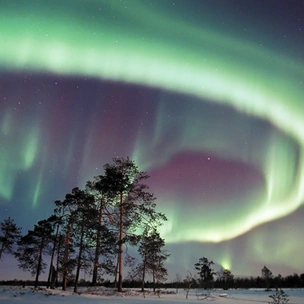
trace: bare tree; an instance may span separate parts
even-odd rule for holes
[[[191,272],[189,270],[189,276],[188,274],[184,280],[186,295],[186,299],[188,299],[189,292],[194,284],[196,283],[196,278],[193,277]]]

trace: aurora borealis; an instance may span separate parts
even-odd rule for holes
[[[303,103],[304,83],[303,51],[304,47],[304,1],[207,0],[167,1],[106,0],[74,1],[0,1],[0,107],[0,219],[11,217],[24,229],[30,229],[39,220],[46,217],[52,212],[54,200],[61,199],[75,186],[83,187],[86,181],[102,173],[102,166],[116,156],[129,157],[150,175],[149,186],[156,196],[159,210],[165,212],[170,221],[161,229],[171,255],[168,267],[172,276],[193,270],[193,265],[199,257],[206,256],[238,275],[259,275],[263,266],[267,265],[274,274],[303,273],[304,266],[302,241],[304,210],[304,107]]]

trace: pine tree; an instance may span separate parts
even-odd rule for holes
[[[263,279],[264,278],[266,287],[266,291],[269,291],[270,289],[270,280],[273,276],[272,272],[265,266],[264,266],[261,271],[262,275]]]
[[[62,274],[62,290],[66,290],[68,277],[71,273],[75,267],[75,257],[71,255],[75,253],[72,235],[73,217],[74,212],[77,208],[77,204],[75,200],[73,200],[73,191],[77,191],[75,187],[72,191],[72,194],[66,194],[65,199],[62,201],[59,200],[55,201],[56,207],[56,212],[61,215],[60,231],[59,235],[63,235],[62,246],[58,247],[57,256],[58,261],[57,264],[57,272]]]
[[[105,272],[106,273],[113,273],[114,271],[113,258],[115,246],[115,235],[110,229],[111,223],[110,225],[111,211],[110,212],[111,206],[107,197],[107,192],[108,186],[105,177],[101,175],[94,177],[94,181],[88,181],[86,185],[86,190],[93,196],[95,203],[95,207],[97,216],[95,226],[96,233],[95,234],[95,238],[93,241],[95,249],[94,251],[93,260],[92,285],[95,286],[97,282],[99,273]],[[101,262],[101,257],[103,258]]]
[[[199,277],[201,286],[205,289],[207,289],[209,286],[210,282],[214,281],[213,280],[213,276],[215,273],[213,270],[212,265],[213,267],[214,263],[213,261],[210,261],[205,257],[201,258],[200,258],[198,263],[195,264],[195,268],[198,272]]]
[[[148,178],[147,172],[140,172],[135,163],[128,158],[113,158],[113,164],[107,164],[104,166],[105,174],[105,180],[107,187],[107,196],[111,201],[112,205],[114,206],[113,215],[117,219],[118,229],[117,233],[118,237],[117,243],[118,247],[117,267],[118,271],[118,291],[122,291],[123,265],[123,244],[128,243],[135,246],[141,238],[137,231],[143,231],[145,223],[149,222],[151,226],[158,226],[161,222],[166,220],[166,216],[161,213],[157,213],[155,210],[156,205],[154,195],[148,192],[148,186],[142,182]]]
[[[90,251],[93,237],[96,231],[93,229],[96,227],[95,222],[97,215],[97,211],[94,207],[94,201],[93,197],[84,191],[77,188],[73,189],[71,200],[72,199],[76,201],[77,207],[73,214],[73,228],[72,232],[75,241],[74,248],[77,248],[76,267],[76,273],[74,287],[75,294],[78,290],[78,285],[80,270],[88,267],[88,255]]]
[[[223,288],[224,290],[228,290],[231,286],[232,285],[234,280],[234,276],[229,269],[223,269],[223,268],[219,271],[218,275],[220,279],[223,283]]]
[[[150,230],[145,230],[142,236],[139,247],[138,251],[142,259],[142,263],[138,265],[138,266],[142,273],[142,291],[144,291],[145,278],[146,272],[152,275],[153,283],[153,287],[154,293],[156,288],[156,281],[163,281],[167,275],[167,271],[164,265],[164,261],[168,258],[169,254],[165,253],[162,249],[165,245],[165,241],[160,236],[158,232],[154,229]]]
[[[53,228],[51,224],[48,220],[39,221],[37,225],[35,225],[33,230],[29,230],[27,235],[23,236],[18,242],[18,248],[15,255],[19,262],[18,266],[24,270],[30,271],[33,276],[36,275],[35,282],[35,289],[38,285],[39,275],[46,269],[46,264],[43,259],[43,254],[48,254],[49,250],[49,246],[52,236],[53,232]]]
[[[57,210],[55,208],[55,214],[54,214],[48,219],[53,226],[55,230],[55,233],[52,239],[52,243],[51,258],[50,262],[48,279],[47,284],[47,288],[51,287],[53,290],[55,286],[55,282],[57,281],[58,269],[58,256],[57,257],[57,267],[55,268],[54,264],[54,260],[56,252],[56,250],[58,255],[58,249],[57,251],[57,249],[60,245],[60,225],[62,224],[62,220],[61,215],[56,214]]]
[[[4,253],[13,254],[13,247],[21,237],[21,228],[17,227],[15,223],[14,224],[14,220],[9,217],[9,218],[4,220],[1,224],[0,229],[1,227],[0,244],[0,261],[2,257],[3,252]]]

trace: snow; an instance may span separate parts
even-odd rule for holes
[[[210,295],[206,296],[203,291],[191,290],[187,300],[185,291],[180,289],[176,295],[175,290],[167,290],[162,291],[159,296],[150,291],[145,293],[145,297],[137,290],[127,290],[121,294],[115,292],[111,289],[105,288],[80,288],[78,294],[73,293],[72,289],[67,291],[61,291],[60,289],[52,290],[44,288],[39,288],[35,289],[31,287],[0,286],[0,303],[11,304],[62,304],[96,304],[134,304],[138,303],[153,304],[170,304],[185,303],[189,304],[206,303],[231,304],[235,303],[240,304],[268,303],[273,301],[268,297],[276,291],[265,292],[264,290],[251,289],[253,290],[229,290],[224,292],[221,290],[213,290]],[[304,289],[284,289],[285,293],[290,296],[288,304],[304,304]]]

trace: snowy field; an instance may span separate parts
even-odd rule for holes
[[[110,289],[102,288],[81,288],[79,294],[75,294],[71,291],[64,292],[59,289],[55,290],[51,290],[44,288],[39,288],[35,290],[31,287],[0,286],[0,303],[11,304],[37,304],[41,303],[46,304],[59,304],[63,303],[68,304],[88,304],[92,303],[107,304],[113,304],[118,303],[122,304],[141,303],[152,304],[163,303],[167,304],[184,303],[192,304],[195,303],[221,303],[230,304],[234,303],[239,304],[270,303],[273,301],[269,296],[275,291],[267,292],[260,290],[230,290],[224,292],[220,290],[211,292],[210,296],[207,298],[195,290],[191,290],[187,300],[185,290],[180,290],[175,295],[175,290],[171,290],[171,294],[161,293],[159,297],[151,293],[147,292],[144,298],[142,293],[135,290],[127,290],[121,295],[114,292]],[[304,304],[304,289],[284,289],[285,293],[289,295],[289,304]]]

